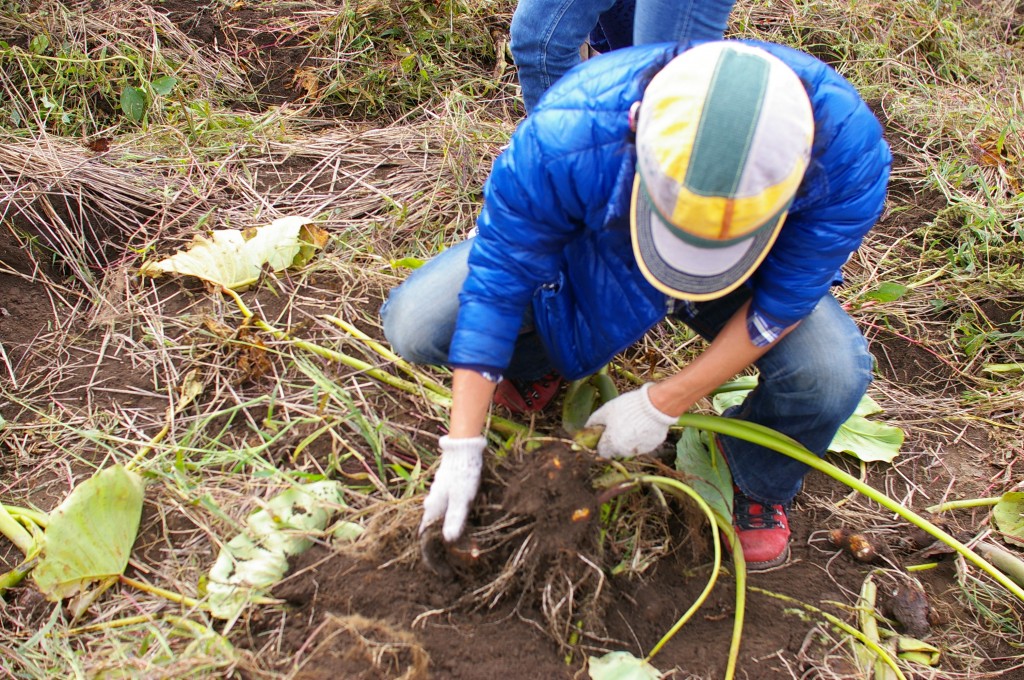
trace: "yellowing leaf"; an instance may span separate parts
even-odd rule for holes
[[[282,579],[288,569],[288,557],[305,551],[312,543],[311,535],[323,532],[335,510],[344,505],[340,483],[333,481],[322,481],[290,488],[269,501],[264,508],[248,516],[246,532],[236,536],[224,546],[210,570],[206,587],[211,615],[223,619],[231,619],[237,616],[251,600]],[[335,535],[353,539],[362,529],[356,525],[351,525],[347,532],[335,531]]]
[[[141,516],[144,491],[142,478],[116,464],[97,473],[74,489],[60,506],[51,513],[42,541],[42,556],[32,575],[42,593],[52,602],[75,595],[93,583],[121,575],[126,567],[131,549],[135,541]]]
[[[233,289],[245,287],[257,281],[265,266],[275,272],[307,263],[315,251],[325,245],[328,237],[327,232],[311,224],[306,217],[290,216],[274,220],[270,225],[246,230],[215,230],[209,236],[197,235],[188,249],[157,262],[146,263],[140,270],[140,274],[154,277],[171,273],[194,276],[214,284]]]
[[[1024,546],[1024,492],[1006,492],[993,508],[992,515],[996,527],[1003,535],[1004,540],[1015,545]]]
[[[642,659],[637,658],[625,651],[616,651],[608,653],[601,657],[589,657],[588,671],[592,680],[657,680],[662,677],[661,672]]]

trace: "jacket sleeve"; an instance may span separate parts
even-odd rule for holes
[[[883,210],[892,157],[878,121],[851,85],[824,65],[815,65],[816,82],[811,83],[816,129],[811,164],[776,243],[753,277],[753,309],[782,326],[788,326],[807,317],[830,287],[840,279],[839,271],[880,216]]]

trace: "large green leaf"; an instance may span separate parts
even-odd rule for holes
[[[288,557],[305,551],[312,543],[311,535],[322,533],[337,510],[344,506],[341,483],[333,481],[321,481],[289,488],[269,501],[264,508],[248,516],[246,531],[236,536],[224,545],[210,571],[207,586],[208,600],[212,616],[230,620],[238,615],[251,600],[282,579],[288,569]],[[358,525],[348,523],[348,531],[335,530],[334,535],[353,538],[362,532]]]
[[[662,677],[662,673],[645,661],[637,658],[625,651],[613,651],[601,657],[589,657],[588,671],[592,680],[657,680]]]
[[[892,462],[899,452],[904,440],[904,432],[899,428],[875,421],[870,421],[861,416],[853,415],[839,429],[829,446],[831,451],[848,453],[865,462],[873,462],[877,461]]]
[[[717,446],[712,453],[707,433],[691,428],[685,428],[677,444],[675,468],[689,476],[687,481],[690,485],[721,518],[731,522],[733,501],[733,487],[731,475],[725,460]]]
[[[1010,543],[1024,546],[1024,492],[1006,492],[993,508],[992,513],[995,526],[1002,534],[1004,539]]]
[[[877,461],[892,462],[899,453],[905,437],[904,432],[899,428],[876,421],[870,421],[865,417],[883,412],[882,408],[869,396],[865,394],[860,401],[854,413],[839,429],[828,448],[831,451],[849,454],[865,462],[873,462]],[[719,414],[732,406],[742,403],[751,390],[737,390],[714,395],[712,402],[713,407]]]
[[[144,487],[142,478],[116,464],[97,473],[74,489],[60,506],[50,514],[48,524],[43,536],[42,556],[32,574],[40,590],[49,600],[56,601],[78,594],[92,583],[123,574],[136,538],[142,510]]]
[[[328,233],[310,223],[309,219],[297,215],[275,219],[270,225],[241,231],[233,229],[213,231],[209,236],[197,235],[188,249],[157,262],[145,263],[140,270],[140,274],[154,277],[170,273],[195,276],[211,283],[231,289],[243,288],[257,281],[265,267],[275,272],[307,263],[315,251],[326,243]]]

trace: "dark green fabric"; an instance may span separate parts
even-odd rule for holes
[[[733,197],[740,181],[758,121],[768,81],[769,65],[759,56],[726,49],[719,60],[702,113],[684,185],[691,191],[700,195]]]

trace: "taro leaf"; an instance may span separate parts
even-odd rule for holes
[[[121,108],[123,112],[128,118],[134,122],[141,122],[146,109],[146,95],[144,91],[138,87],[128,86],[123,89],[120,100]]]
[[[245,532],[236,536],[223,547],[209,573],[207,588],[211,615],[223,619],[231,619],[237,616],[254,597],[258,596],[283,578],[288,568],[288,557],[304,552],[313,543],[309,535],[323,533],[334,511],[344,505],[341,485],[334,481],[321,481],[290,488],[270,500],[265,507],[249,516]],[[362,531],[357,525],[350,525],[345,532],[335,531],[333,535],[353,539]]]
[[[294,266],[301,266],[311,260],[316,250],[324,246],[328,237],[327,232],[309,223],[309,219],[299,216],[290,216],[274,220],[270,225],[246,230],[214,230],[209,237],[197,235],[188,249],[163,260],[144,264],[139,274],[156,277],[168,273],[196,276],[211,283],[233,289],[241,288],[258,281],[265,265],[275,272]]]
[[[590,656],[588,666],[589,674],[592,680],[657,680],[662,677],[662,673],[645,661],[637,658],[625,651],[616,651],[605,654],[601,658]]]
[[[142,479],[119,464],[100,471],[74,489],[59,507],[50,513],[48,524],[42,539],[42,556],[32,574],[41,592],[52,602],[77,594],[93,582],[121,575],[126,567],[131,549],[135,541],[141,516],[144,491]]]
[[[677,444],[675,467],[689,477],[687,482],[721,518],[731,522],[733,501],[733,488],[731,476],[724,458],[717,446],[712,454],[707,439],[707,434],[694,428],[685,428]]]
[[[839,429],[829,446],[830,451],[847,453],[865,462],[874,462],[878,461],[891,462],[898,454],[904,440],[904,432],[899,428],[874,421],[867,420],[866,416],[877,414],[883,410],[870,396],[865,394],[860,401],[854,413]],[[749,393],[749,390],[737,390],[714,395],[713,408],[719,413],[742,402]]]
[[[995,526],[1001,533],[1006,542],[1016,545],[1024,546],[1024,492],[1006,492],[993,508],[992,513]]]
[[[164,96],[168,95],[174,88],[177,84],[178,80],[172,76],[165,76],[158,78],[151,83],[151,87],[154,92],[159,95]]]
[[[839,429],[829,446],[830,451],[849,453],[863,462],[883,461],[891,463],[898,454],[904,440],[904,432],[899,428],[874,421],[870,421],[863,417],[855,414],[848,419]]]

